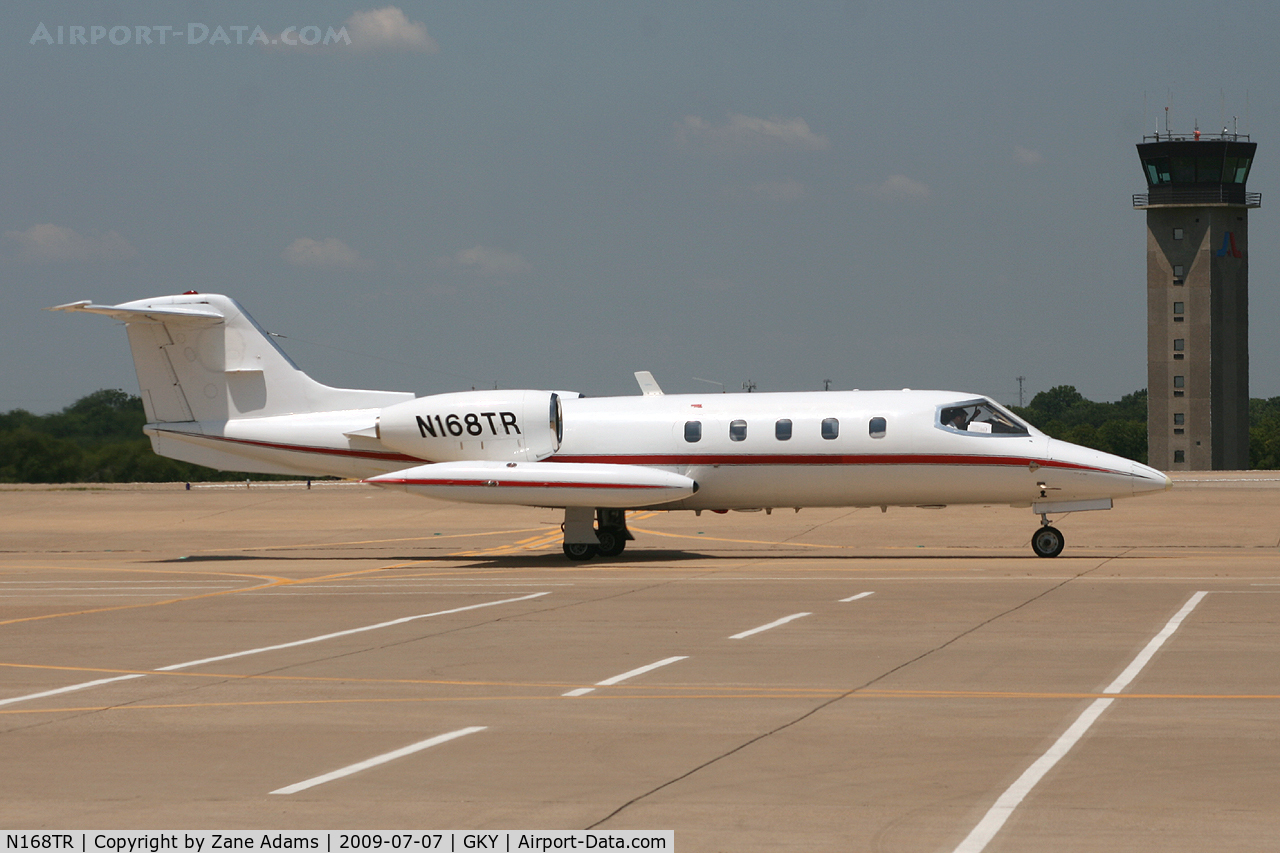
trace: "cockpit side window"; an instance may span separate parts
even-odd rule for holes
[[[978,399],[950,404],[939,407],[937,426],[947,430],[972,434],[1029,436],[1029,427],[1015,416],[986,399]]]

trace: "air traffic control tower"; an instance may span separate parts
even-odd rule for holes
[[[1237,470],[1249,468],[1248,243],[1248,209],[1261,206],[1261,193],[1246,193],[1246,182],[1257,146],[1246,135],[1224,132],[1220,134],[1164,135],[1146,136],[1137,147],[1148,185],[1147,193],[1132,196],[1134,208],[1147,211],[1148,384],[1148,464],[1163,470]]]

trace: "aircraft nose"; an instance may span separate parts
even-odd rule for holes
[[[1132,466],[1134,489],[1134,494],[1158,491],[1166,491],[1172,488],[1173,484],[1171,479],[1164,473],[1158,470],[1142,464],[1134,462]]]

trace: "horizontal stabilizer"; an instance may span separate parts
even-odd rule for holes
[[[672,472],[640,466],[594,463],[472,461],[428,464],[369,478],[364,482],[384,487],[401,489],[417,494],[452,501],[550,507],[584,507],[627,508],[667,503],[689,497],[698,489],[693,479]]]
[[[105,315],[123,322],[187,323],[204,324],[222,322],[225,318],[223,314],[211,309],[174,306],[161,309],[153,308],[132,308],[123,306],[97,305],[88,300],[74,302],[49,308],[53,311],[75,311]]]

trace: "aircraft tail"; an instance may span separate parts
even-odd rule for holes
[[[110,306],[81,301],[52,309],[102,314],[126,323],[146,416],[151,423],[222,422],[236,419],[383,407],[415,397],[410,393],[331,388],[313,380],[296,365],[238,303],[224,295],[188,293],[181,295],[146,299]]]

